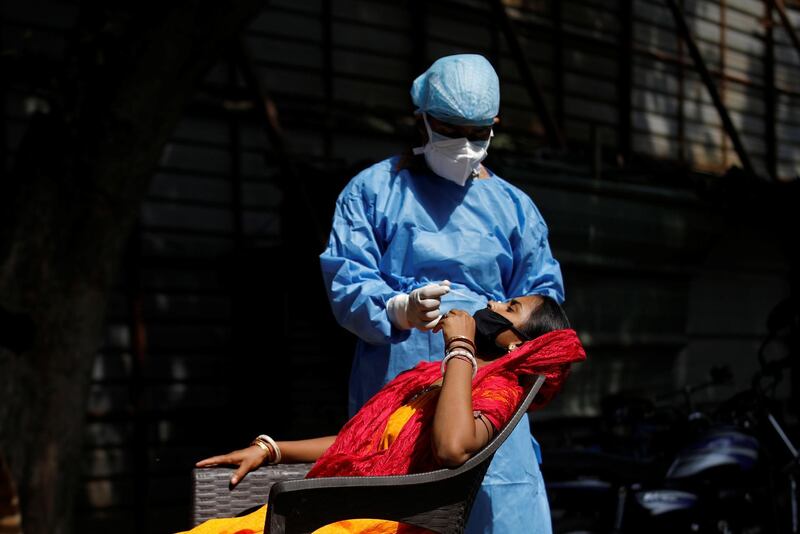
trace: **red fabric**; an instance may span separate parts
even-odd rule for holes
[[[439,467],[432,450],[430,436],[436,403],[431,403],[415,412],[399,433],[394,443],[387,449],[379,451],[378,446],[387,422],[392,413],[411,399],[414,395],[440,378],[440,362],[423,362],[393,379],[364,405],[358,413],[345,424],[335,441],[309,471],[307,478],[339,476],[373,476],[398,475],[429,471]],[[524,391],[518,380],[524,376],[543,374],[547,378],[533,402],[532,409],[540,408],[548,403],[561,388],[569,372],[570,364],[585,359],[585,352],[574,330],[569,329],[550,332],[524,344],[517,349],[480,368],[473,382],[473,409],[482,411],[497,429],[501,429],[512,416],[522,398]]]

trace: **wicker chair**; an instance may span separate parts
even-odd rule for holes
[[[260,469],[250,474],[240,486],[250,479],[250,487],[236,488],[244,498],[231,498],[232,492],[228,490],[228,482],[232,469],[195,469],[195,523],[210,517],[229,516],[243,509],[269,502],[265,530],[271,534],[292,534],[309,533],[324,525],[345,519],[360,518],[385,519],[425,528],[434,532],[446,534],[463,532],[475,497],[495,452],[511,433],[527,410],[544,381],[544,376],[538,376],[512,418],[502,431],[498,433],[486,447],[460,467],[440,469],[432,472],[398,476],[301,479],[310,466],[273,466],[271,475],[269,469]],[[258,489],[261,494],[269,487],[268,499],[257,497],[251,488],[261,485]],[[279,477],[299,479],[277,481]]]

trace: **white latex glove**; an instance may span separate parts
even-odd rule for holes
[[[393,297],[387,302],[387,313],[391,322],[399,329],[406,329],[417,328],[424,331],[434,328],[441,318],[441,313],[439,309],[441,302],[441,297],[450,291],[450,282],[446,280],[439,284],[430,284],[414,290],[408,294],[400,294]]]

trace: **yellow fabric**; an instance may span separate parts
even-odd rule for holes
[[[266,520],[267,505],[243,517],[213,519],[209,520],[182,534],[261,534]],[[396,522],[372,519],[352,519],[326,525],[317,530],[312,534],[397,534],[401,524]]]
[[[415,412],[437,397],[437,395],[432,395],[433,391],[438,393],[438,389],[429,390],[415,398],[407,404],[400,407],[392,413],[388,421],[379,445],[378,450],[387,450],[395,440],[405,425]]]
[[[212,519],[197,526],[193,529],[178,534],[262,534],[266,518],[267,505],[243,517]],[[326,525],[317,530],[312,534],[397,534],[403,526],[398,522],[374,519],[351,519]],[[399,408],[390,416],[379,445],[379,450],[385,450],[392,444],[414,413],[436,397],[430,393],[438,390],[428,391],[417,397],[407,404]]]
[[[394,534],[398,533],[401,526],[398,522],[373,519],[354,519],[342,521],[321,527],[312,534]]]
[[[265,505],[254,512],[242,517],[212,519],[204,522],[197,526],[193,529],[179,534],[254,534],[263,532],[266,516],[267,506]]]

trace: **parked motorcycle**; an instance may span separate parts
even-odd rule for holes
[[[765,351],[775,337],[767,337],[758,354],[761,369],[753,378],[751,388],[735,395],[708,413],[696,409],[692,398],[698,391],[730,382],[731,374],[726,368],[713,368],[706,383],[684,387],[679,393],[683,401],[667,403],[620,395],[607,398],[603,404],[603,417],[589,425],[593,431],[573,439],[573,447],[560,451],[549,451],[543,469],[550,500],[555,532],[559,534],[598,533],[691,533],[746,534],[799,533],[797,480],[800,475],[800,460],[797,449],[776,416],[776,404],[772,397],[788,363],[788,357],[770,361]]]

